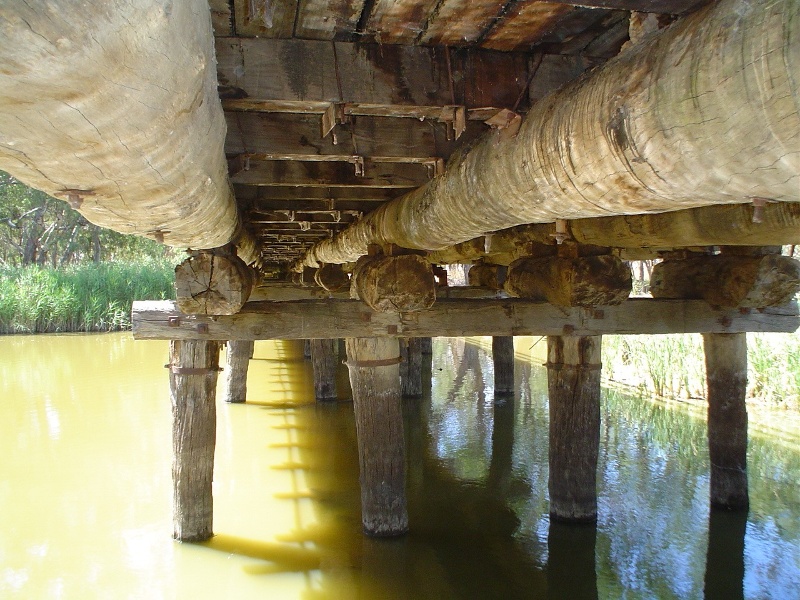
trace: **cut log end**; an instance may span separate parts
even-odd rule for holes
[[[255,278],[251,269],[240,259],[234,255],[211,251],[198,253],[185,260],[175,268],[175,285],[178,308],[185,314],[230,315],[238,313],[249,297],[253,287]]]
[[[429,309],[434,304],[436,297],[436,282],[430,265],[423,257],[416,255],[361,257],[353,273],[353,282],[351,286],[351,295],[363,301],[375,311],[388,313],[413,312]]]

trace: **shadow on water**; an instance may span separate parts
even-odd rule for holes
[[[429,387],[421,399],[404,399],[410,534],[398,539],[372,539],[361,535],[355,426],[350,402],[309,403],[308,370],[283,387],[287,402],[257,399],[249,404],[285,415],[282,422],[271,426],[287,432],[286,442],[272,443],[270,448],[289,451],[290,459],[273,467],[292,473],[293,488],[274,495],[297,505],[295,522],[273,543],[219,533],[205,547],[264,561],[243,569],[253,577],[298,572],[308,580],[302,598],[414,599],[633,598],[791,598],[800,579],[800,567],[792,557],[800,539],[797,522],[798,493],[789,487],[800,462],[796,452],[771,449],[767,440],[752,440],[751,514],[709,511],[705,423],[678,411],[611,393],[605,394],[599,471],[600,513],[597,526],[576,526],[549,522],[547,499],[548,414],[545,370],[517,361],[517,392],[513,400],[494,405],[491,360],[485,351],[460,340],[437,340]],[[315,519],[300,519],[301,507],[310,505]],[[301,399],[287,411],[290,396]]]

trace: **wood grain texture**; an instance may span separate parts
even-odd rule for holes
[[[800,28],[794,27],[800,6],[795,0],[771,0],[753,10],[745,0],[724,0],[687,17],[615,58],[589,76],[569,85],[533,106],[516,137],[504,140],[496,133],[487,135],[457,162],[452,160],[446,173],[423,187],[381,207],[332,240],[319,243],[304,262],[349,262],[366,253],[368,243],[394,243],[402,247],[435,250],[488,232],[519,224],[610,215],[661,212],[716,204],[741,203],[753,197],[796,202],[800,182],[800,121],[792,75],[800,62]],[[763,73],[769,73],[770,87],[758,86]]]
[[[494,370],[494,393],[496,397],[513,395],[515,390],[514,379],[514,340],[513,336],[492,336],[492,355]]]
[[[336,373],[338,343],[336,339],[311,339],[310,344],[311,358],[313,371],[315,395],[316,401],[337,400]]]
[[[228,340],[226,354],[226,367],[224,372],[225,386],[225,403],[242,403],[246,402],[247,384],[247,378],[249,367],[249,362],[254,350],[254,340]]]
[[[229,315],[238,312],[249,298],[255,279],[253,272],[237,256],[204,252],[200,252],[186,259],[175,268],[175,284],[177,303],[180,310],[188,314]]]
[[[365,257],[358,262],[353,272],[351,287],[351,296],[361,300],[374,310],[380,312],[406,313],[422,311],[430,308],[436,300],[436,284],[430,264],[422,257],[417,255],[405,255],[401,256],[387,256]]]
[[[170,365],[179,369],[199,370],[199,373],[177,373],[172,368],[169,374],[173,421],[173,458],[172,467],[173,489],[173,535],[176,540],[194,542],[209,539],[213,534],[213,501],[212,492],[216,423],[215,398],[220,345],[215,341],[175,340],[170,343]]]
[[[549,477],[550,519],[567,522],[594,522],[597,518],[597,489],[596,484],[600,434],[601,356],[601,336],[567,338],[569,337],[548,336],[548,386],[550,419],[549,428]]]
[[[748,421],[746,405],[747,373],[747,348],[746,333],[733,334],[707,334],[703,335],[708,391],[708,436],[710,467],[710,501],[712,506],[727,509],[746,509],[749,504],[747,474],[747,425]]]
[[[406,468],[399,368],[399,349],[398,340],[394,338],[347,338],[346,343],[358,441],[361,493],[362,525],[366,534],[379,537],[400,535],[408,531],[408,519],[405,488]],[[381,366],[358,366],[369,361],[395,362]]]
[[[321,300],[249,303],[236,315],[215,317],[183,315],[172,301],[142,301],[133,303],[133,336],[137,339],[200,339],[225,341],[231,339],[293,339],[389,336],[423,337],[430,336],[659,334],[674,333],[735,333],[749,331],[794,332],[800,323],[796,304],[755,311],[741,311],[737,309],[714,309],[704,301],[631,299],[616,307],[562,309],[548,304],[521,300],[453,300],[439,299],[431,309],[412,314],[378,313],[357,300]],[[205,325],[208,331],[198,331],[198,325]],[[170,325],[170,317],[177,321]]]
[[[365,4],[365,0],[299,0],[297,15],[294,32],[295,37],[309,39],[322,39],[326,40],[341,39],[350,39],[354,33]]]
[[[90,222],[122,232],[162,239],[169,245],[210,249],[234,240],[241,229],[235,203],[229,187],[222,146],[226,129],[218,97],[209,6],[205,0],[166,3],[159,1],[88,3],[72,0],[44,6],[21,2],[4,3],[0,9],[0,127],[0,168],[29,185],[72,203]]]

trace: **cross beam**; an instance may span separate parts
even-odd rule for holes
[[[222,340],[290,339],[395,336],[407,337],[537,335],[582,336],[616,334],[721,333],[760,332],[794,332],[800,325],[797,303],[759,310],[713,308],[704,301],[688,300],[660,300],[643,298],[629,300],[618,306],[564,309],[545,303],[515,299],[481,300],[439,299],[430,310],[404,314],[377,313],[358,300],[320,300],[247,303],[238,314],[215,317],[181,314],[173,301],[142,301],[133,303],[133,334],[136,339]]]

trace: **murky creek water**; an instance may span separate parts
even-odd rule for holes
[[[203,546],[171,541],[171,423],[165,342],[133,341],[129,334],[0,337],[0,598],[238,598],[364,599],[471,598],[703,598],[742,598],[800,598],[800,443],[752,434],[749,451],[751,509],[748,515],[709,513],[705,422],[684,412],[608,392],[604,396],[599,482],[600,500],[598,527],[551,525],[547,515],[547,377],[539,362],[524,359],[530,343],[518,339],[517,394],[513,401],[494,408],[491,357],[482,349],[463,340],[436,339],[429,397],[405,401],[411,534],[399,540],[374,540],[361,536],[355,430],[350,402],[315,405],[309,367],[296,343],[259,342],[250,369],[247,405],[218,405],[214,539]]]

